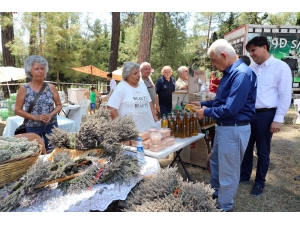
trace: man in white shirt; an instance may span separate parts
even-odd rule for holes
[[[111,95],[116,87],[116,82],[113,78],[112,80],[112,73],[108,73],[107,76],[108,81],[110,81],[110,91],[108,95],[111,96]]]
[[[178,91],[183,90],[187,90],[188,88],[188,68],[186,66],[182,66],[178,68],[178,73],[179,77],[175,84],[175,90]]]
[[[240,183],[247,183],[251,177],[253,162],[253,154],[254,144],[256,144],[258,161],[257,164],[255,183],[251,192],[251,196],[259,196],[262,194],[265,184],[266,176],[270,161],[270,146],[273,133],[281,132],[280,131],[281,126],[284,121],[284,117],[290,107],[292,88],[292,77],[291,70],[287,63],[275,58],[269,54],[269,44],[267,39],[262,36],[252,38],[247,44],[246,48],[254,62],[251,63],[250,67],[255,73],[257,77],[257,96],[255,105],[256,111],[256,116],[251,122],[251,134],[241,167]]]

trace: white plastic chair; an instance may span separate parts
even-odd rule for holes
[[[300,119],[300,99],[294,99],[294,106],[296,114],[294,119],[293,122],[293,127],[294,127],[298,119]]]
[[[0,100],[6,99],[4,97],[4,92],[2,91],[0,91]]]
[[[109,95],[105,95],[107,96],[101,97],[101,102],[100,107],[107,107],[107,103],[110,96]]]
[[[90,104],[91,101],[88,99],[84,99],[80,101],[79,105],[81,106],[82,110],[82,116],[86,116],[87,119],[89,115],[89,109],[88,111]]]

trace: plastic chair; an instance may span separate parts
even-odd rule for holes
[[[80,101],[79,105],[81,106],[82,110],[82,116],[86,116],[87,119],[89,115],[89,109],[88,111],[90,104],[91,101],[88,99],[84,99]]]
[[[296,114],[294,119],[293,122],[293,127],[294,127],[297,121],[300,117],[300,99],[296,99],[295,101],[294,99],[294,106]]]
[[[102,97],[101,96],[101,100],[100,107],[106,107],[107,105],[108,100],[110,96],[106,95],[108,96]]]
[[[4,92],[2,91],[0,91],[0,100],[4,100],[5,99],[4,96]]]

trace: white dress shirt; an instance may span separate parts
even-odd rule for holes
[[[113,79],[111,79],[110,82],[110,89],[111,91],[115,89],[116,87],[116,81]]]
[[[289,108],[291,103],[292,85],[292,75],[291,70],[287,63],[275,58],[271,55],[263,64],[259,65],[253,62],[250,66],[257,76],[257,96],[255,106],[257,109],[262,108],[277,108],[275,116],[273,121],[283,123],[284,117],[287,112]]]

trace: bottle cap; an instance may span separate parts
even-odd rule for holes
[[[141,137],[139,137],[138,136],[137,141],[142,141]]]

